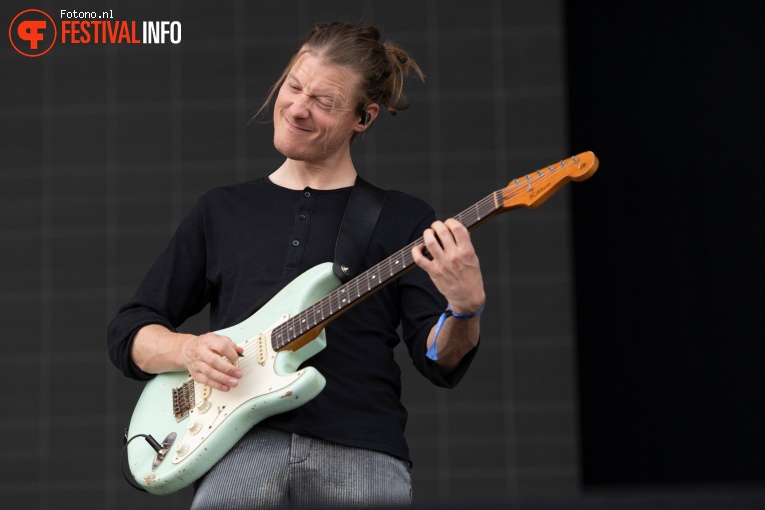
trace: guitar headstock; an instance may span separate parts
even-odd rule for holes
[[[593,152],[584,152],[553,164],[510,182],[501,192],[503,203],[500,209],[505,210],[520,207],[536,208],[553,195],[558,189],[571,180],[578,181],[586,180],[594,174],[598,167],[599,163],[598,159]]]

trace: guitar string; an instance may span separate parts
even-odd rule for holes
[[[307,324],[308,329],[304,330],[300,328],[299,336],[319,324],[366,294],[359,291],[359,285],[366,284],[368,289],[379,286],[412,264],[411,250],[414,246],[424,244],[424,239],[420,238],[379,263],[363,273],[351,283],[345,284],[321,299],[299,314],[297,318],[299,324],[304,320],[300,316],[321,314],[321,320],[313,320]],[[277,337],[285,335],[289,338],[294,336],[295,324],[288,322],[282,325],[280,331],[275,330]],[[479,202],[477,205],[484,205],[489,202],[493,202],[493,194]],[[356,295],[349,291],[354,283],[356,287]],[[344,293],[343,305],[339,297]],[[278,348],[282,347],[287,344],[281,342]],[[394,269],[394,264],[400,264],[401,266]],[[464,212],[455,218],[460,219]],[[487,213],[493,212],[490,208]]]
[[[359,290],[359,286],[366,284],[368,290],[384,283],[412,265],[411,249],[415,246],[424,244],[424,239],[420,238],[392,255],[360,275],[353,281],[340,287],[309,307],[302,311],[291,320],[274,329],[273,348],[277,350],[287,345],[307,331],[313,328],[327,318],[339,312],[345,307],[351,305],[365,294]],[[489,195],[461,213],[454,217],[469,228],[487,216],[495,212],[498,208],[495,204],[503,190],[499,190]],[[321,314],[321,320],[306,321],[307,316]],[[352,287],[355,283],[356,291],[355,296]],[[307,327],[302,327],[305,322]]]
[[[369,290],[373,287],[377,287],[413,263],[411,256],[411,249],[415,246],[424,244],[424,239],[420,238],[360,275],[352,281],[340,287],[282,324],[274,328],[272,332],[272,349],[278,350],[284,347],[318,325],[325,320],[350,305],[365,294],[358,291],[359,282],[364,280]],[[532,183],[538,183],[553,174],[559,168],[552,165],[512,181],[508,186],[489,195],[454,217],[469,228],[499,209],[494,205],[496,196],[498,203],[501,196],[503,202],[531,191]],[[398,261],[403,259],[405,263],[388,277],[383,277],[382,270],[387,263],[390,272],[394,260]],[[357,291],[355,298],[351,294],[346,292],[354,282],[356,283]],[[346,293],[346,297],[351,296],[345,304],[340,304],[339,295]],[[313,321],[306,321],[311,314],[315,317]],[[493,204],[489,209],[481,209],[488,204]],[[474,219],[472,223],[466,224],[467,219]],[[307,328],[302,330],[302,323],[306,323]],[[315,316],[321,312],[320,320]],[[509,190],[511,186],[515,187]]]
[[[315,327],[323,321],[339,312],[345,307],[350,305],[367,293],[359,290],[360,284],[365,283],[368,291],[392,278],[412,264],[411,250],[415,246],[423,244],[425,239],[421,237],[366,271],[354,279],[338,288],[283,323],[272,328],[270,338],[273,350],[281,349]],[[530,191],[532,183],[537,183],[552,175],[559,167],[552,165],[511,181],[508,186],[490,194],[454,217],[469,228],[501,208],[506,200],[514,198]],[[251,357],[256,354],[251,352],[249,357],[240,358],[238,365],[244,367],[250,364]],[[257,340],[243,347],[246,352],[257,346]],[[383,278],[382,268],[387,264],[389,275]],[[356,284],[356,297],[349,291],[352,284]],[[275,337],[284,337],[286,334],[287,340],[283,338],[274,346]],[[402,265],[394,269],[392,265],[394,260],[396,265],[403,259]],[[340,294],[344,294],[343,305],[340,300]],[[313,323],[308,317],[314,315]],[[501,202],[498,208],[494,202]],[[474,222],[467,224],[468,218]],[[314,317],[320,313],[322,318]],[[483,208],[490,204],[490,208]],[[372,283],[370,279],[377,279]],[[508,190],[511,186],[515,188]],[[303,325],[307,326],[304,330]]]
[[[271,349],[275,351],[282,348],[315,327],[328,317],[335,315],[346,306],[350,305],[367,293],[360,291],[359,286],[364,285],[370,289],[378,286],[413,264],[411,253],[412,248],[417,245],[424,244],[424,238],[421,237],[367,270],[349,282],[336,289],[283,323],[276,326],[271,330],[270,335],[266,335],[266,341],[269,337],[272,343]],[[477,211],[471,216],[476,218],[475,222],[497,210],[495,197],[501,190],[492,193],[453,218],[464,224],[468,220],[461,218],[473,209]],[[244,357],[240,358],[237,364],[240,369],[244,369],[252,363],[252,358],[257,358],[257,349],[258,343],[257,336],[251,338],[247,344],[243,345]],[[391,264],[395,260],[403,260],[402,266],[393,273]],[[383,268],[387,263],[390,276],[384,279],[380,277]],[[283,337],[277,346],[273,346],[275,335],[288,336],[286,341]],[[322,319],[311,324],[310,315],[315,315],[320,312]],[[339,306],[339,294],[345,294],[348,303]],[[304,330],[301,326],[299,335],[294,333],[297,324],[307,324]],[[356,287],[355,298],[349,290],[353,283]],[[369,280],[375,275],[377,281],[372,286]],[[332,304],[333,297],[336,305]]]

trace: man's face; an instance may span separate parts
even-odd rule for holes
[[[290,159],[313,162],[323,162],[333,159],[344,151],[349,151],[350,139],[353,132],[359,130],[359,116],[355,109],[355,99],[354,92],[358,78],[355,73],[347,69],[327,64],[311,53],[304,53],[294,64],[280,89],[275,103],[274,118],[274,146],[284,155]]]

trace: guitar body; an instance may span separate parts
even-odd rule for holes
[[[226,393],[192,382],[188,372],[171,372],[158,375],[147,383],[136,406],[129,427],[129,435],[146,434],[167,445],[167,452],[160,461],[155,450],[143,441],[133,441],[128,446],[129,467],[136,481],[149,492],[155,494],[169,494],[189,485],[206,473],[254,425],[273,415],[291,410],[314,398],[324,388],[325,378],[311,366],[298,370],[298,366],[327,346],[323,329],[317,337],[296,350],[274,351],[270,339],[271,330],[341,285],[334,273],[330,262],[317,266],[299,276],[252,316],[239,324],[215,332],[228,337],[245,348],[245,354],[237,363],[243,374],[239,385]],[[177,417],[172,390],[185,387],[193,400],[188,406],[188,416]]]

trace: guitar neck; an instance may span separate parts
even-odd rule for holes
[[[307,340],[312,340],[327,324],[410,270],[415,266],[411,252],[413,247],[423,244],[425,240],[421,237],[330,293],[314,304],[274,328],[271,338],[273,349],[277,351],[287,348],[297,348]],[[492,193],[463,211],[454,217],[470,231],[498,214],[518,207],[538,207],[568,181],[573,180],[581,181],[590,177],[598,167],[598,161],[593,153],[583,153],[510,182],[507,187]]]

